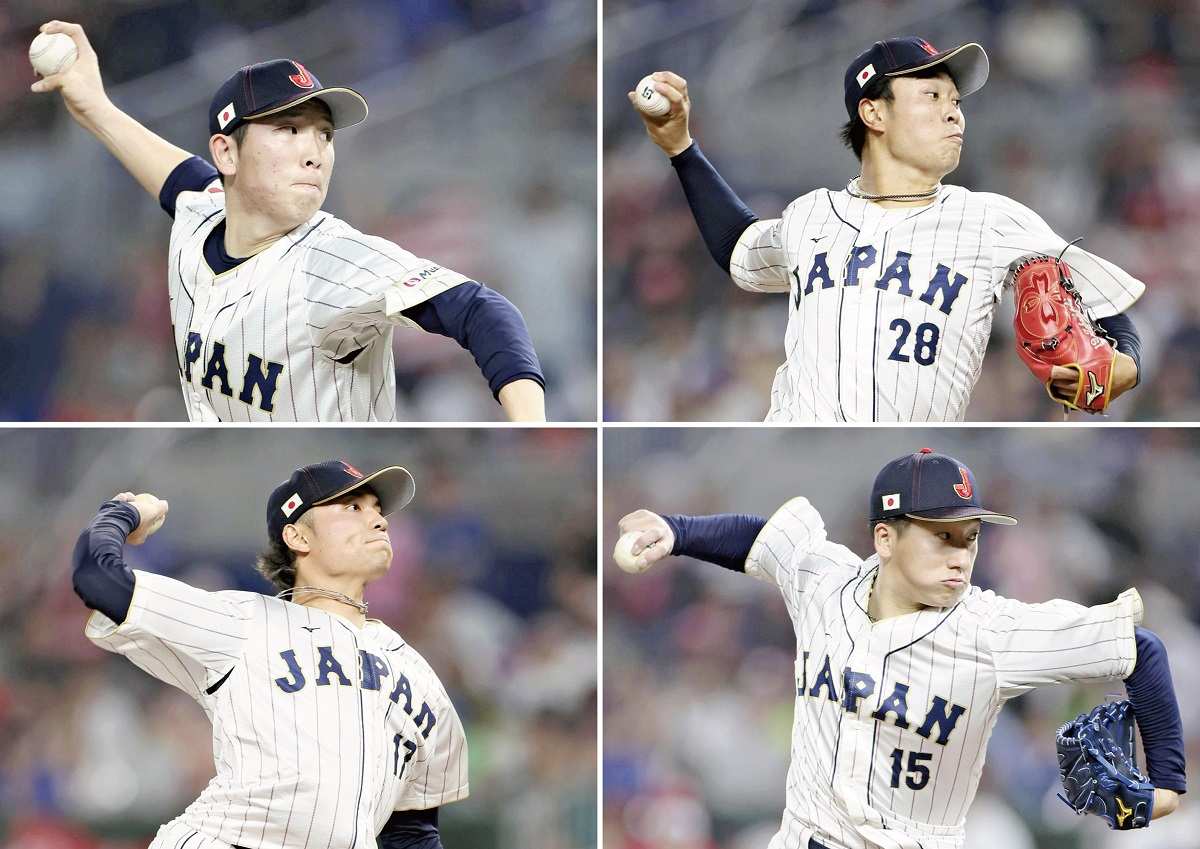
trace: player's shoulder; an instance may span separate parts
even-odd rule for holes
[[[174,222],[174,228],[194,226],[195,222],[209,219],[225,209],[225,194],[219,179],[215,178],[202,189],[182,191],[176,196]]]
[[[335,216],[326,215],[309,235],[300,234],[309,247],[307,254],[310,265],[329,268],[344,267],[372,267],[381,264],[399,264],[407,268],[419,266],[423,261],[394,242],[382,237],[363,232]]]
[[[959,620],[972,622],[986,628],[1001,628],[1005,625],[1001,620],[1007,618],[1011,619],[1026,604],[1003,596],[990,589],[983,589],[971,584],[958,603],[962,614]]]
[[[1008,219],[1009,223],[1030,224],[1040,221],[1040,216],[1033,210],[1018,201],[1000,193],[971,191],[961,187],[953,187],[962,193],[968,204],[981,208],[984,214],[993,218],[1001,218]]]
[[[785,218],[798,215],[806,215],[815,207],[821,204],[829,204],[837,192],[826,188],[821,187],[810,191],[793,199],[784,209],[781,217]]]

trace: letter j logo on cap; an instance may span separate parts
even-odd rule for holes
[[[874,68],[873,64],[869,64],[861,70],[857,76],[857,80],[861,88],[864,87],[867,82],[876,75],[876,71]]]
[[[969,500],[974,492],[965,469],[960,466],[959,469],[961,479],[961,483],[953,485],[954,492],[961,498],[965,500]]]
[[[900,497],[899,493],[881,495],[882,510],[892,510],[899,509],[900,505]]]

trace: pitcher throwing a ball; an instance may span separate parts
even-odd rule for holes
[[[299,468],[267,498],[268,543],[258,567],[280,592],[274,597],[239,591],[207,592],[158,574],[130,569],[123,560],[123,545],[140,544],[163,524],[169,504],[150,494],[121,493],[105,504],[77,541],[74,553],[74,587],[93,612],[86,635],[101,648],[123,655],[151,675],[185,692],[200,704],[212,723],[216,776],[182,814],[160,829],[150,849],[275,849],[279,847],[341,847],[355,849],[440,849],[438,807],[468,796],[466,745],[462,725],[437,675],[417,651],[382,621],[367,618],[363,588],[386,573],[393,557],[385,518],[406,505],[416,491],[410,474],[398,465],[366,476],[344,461],[330,461]]]
[[[980,780],[987,742],[1005,702],[1039,686],[1072,681],[1123,679],[1129,702],[1101,708],[1094,722],[1072,724],[1059,734],[1060,768],[1070,805],[1080,812],[1100,815],[1115,829],[1137,828],[1174,811],[1186,786],[1182,727],[1164,647],[1156,635],[1140,626],[1142,601],[1134,588],[1109,603],[1089,608],[1063,599],[1031,605],[971,586],[972,569],[980,546],[981,523],[1016,524],[1015,519],[984,507],[973,473],[956,459],[925,449],[887,463],[874,480],[867,513],[875,552],[865,560],[827,537],[822,517],[806,497],[791,498],[769,519],[751,515],[681,516],[638,510],[619,520],[622,543],[615,556],[626,571],[641,572],[670,555],[687,555],[774,584],[780,591],[796,632],[795,711],[784,815],[768,849],[962,849],[964,822]],[[1136,714],[1150,775],[1148,780],[1125,762],[1132,761],[1131,714]],[[1112,737],[1100,760],[1080,753],[1076,734]],[[1123,762],[1115,750],[1126,745],[1130,753]]]
[[[941,51],[918,37],[878,41],[852,61],[844,74],[844,101],[848,117],[841,138],[861,162],[861,173],[840,190],[819,188],[794,200],[777,219],[759,220],[720,177],[689,134],[690,97],[686,80],[667,70],[652,74],[653,89],[670,103],[667,112],[644,86],[629,94],[654,142],[670,157],[709,252],[739,287],[751,292],[788,294],[784,360],[773,383],[767,421],[962,421],[981,370],[995,310],[1006,286],[1013,288],[1026,321],[1017,324],[1017,337],[1030,343],[1021,356],[1057,403],[1096,413],[1137,384],[1141,342],[1125,311],[1143,294],[1144,285],[1116,266],[1062,239],[1034,212],[1006,197],[941,183],[957,166],[967,136],[961,98],[980,90],[988,75],[988,57],[977,43]],[[1042,361],[1031,355],[1058,352]]]
[[[388,421],[396,419],[396,385],[391,336],[398,325],[452,337],[472,353],[495,397],[511,420],[545,421],[542,371],[521,313],[499,293],[381,238],[367,235],[322,210],[334,168],[334,133],[367,118],[366,99],[347,87],[326,87],[298,60],[274,60],[240,68],[216,91],[208,113],[210,163],[170,144],[113,105],[104,91],[96,55],[80,25],[51,20],[41,32],[69,36],[79,52],[74,64],[33,84],[33,92],[59,91],[72,118],[100,140],[174,220],[170,238],[168,284],[178,369],[189,418],[198,421]]]

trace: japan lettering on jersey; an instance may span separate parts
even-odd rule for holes
[[[420,328],[401,312],[469,279],[412,254],[384,239],[362,233],[328,213],[320,212],[272,245],[226,273],[214,275],[203,255],[204,241],[224,216],[224,194],[214,182],[205,192],[181,192],[177,198],[168,259],[170,308],[180,376],[190,419],[204,421],[389,421],[395,419],[395,371],[391,336],[396,325]]]
[[[962,421],[980,373],[995,311],[1012,261],[1028,253],[1061,254],[1067,243],[1031,210],[1005,197],[946,185],[931,204],[918,208],[886,209],[842,191],[816,190],[793,201],[780,218],[753,223],[740,237],[729,265],[733,281],[746,291],[789,293],[789,317],[785,338],[785,359],[773,381],[768,421]],[[1123,312],[1141,296],[1145,286],[1111,263],[1073,246],[1065,256],[1086,305],[1097,319]]]
[[[215,777],[186,811],[161,830],[153,848],[172,846],[171,837],[192,833],[236,846],[375,849],[375,838],[394,810],[430,809],[468,796],[466,739],[459,718],[440,681],[425,660],[389,627],[372,619],[359,631],[334,614],[249,592],[206,592],[169,578],[135,570],[135,590],[126,620],[118,626],[99,611],[92,614],[85,633],[98,646],[123,655],[157,679],[181,689],[198,702],[212,722]]]
[[[848,549],[828,541],[821,516],[805,498],[793,498],[770,519],[756,540],[745,563],[747,574],[777,585],[782,594],[797,636],[795,712],[785,814],[769,849],[806,849],[810,837],[847,849],[960,849],[964,844],[964,822],[982,773],[987,743],[1004,702],[1043,684],[1122,678],[1132,672],[1136,655],[1134,628],[1143,613],[1137,590],[1128,590],[1110,603],[1089,608],[1064,600],[1030,605],[970,586],[955,605],[872,622],[866,610],[880,565],[875,554],[865,562]]]

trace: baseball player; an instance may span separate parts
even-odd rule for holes
[[[59,91],[72,117],[101,141],[174,220],[170,238],[168,281],[178,369],[190,419],[198,421],[391,421],[397,416],[392,333],[400,325],[452,337],[471,352],[499,403],[511,420],[544,421],[544,377],[521,313],[499,293],[381,238],[364,234],[321,209],[333,175],[335,131],[366,119],[367,103],[359,93],[345,87],[325,87],[301,62],[279,59],[238,69],[216,92],[209,113],[209,152],[216,167],[155,135],[107,100],[95,55],[81,25],[51,20],[40,31],[70,35],[78,48],[78,59],[66,70],[33,83],[33,92]]]
[[[159,830],[151,849],[313,849],[317,847],[439,849],[438,807],[468,796],[466,745],[462,725],[437,675],[414,648],[382,621],[367,618],[364,585],[386,573],[392,560],[386,516],[404,507],[415,494],[408,471],[395,465],[365,476],[345,461],[328,461],[298,469],[270,495],[267,504],[268,549],[259,557],[259,570],[281,591],[277,597],[237,591],[207,592],[164,576],[129,568],[123,561],[123,545],[143,543],[164,521],[169,505],[151,494],[121,493],[105,504],[79,538],[74,551],[74,589],[93,612],[85,634],[100,647],[123,655],[157,679],[183,690],[200,704],[212,723],[216,775],[189,808]]]
[[[1068,245],[1036,213],[1006,197],[941,183],[959,164],[966,123],[959,99],[980,89],[988,75],[988,59],[978,43],[940,51],[921,38],[907,37],[878,41],[848,65],[843,83],[848,120],[841,137],[861,161],[861,173],[840,190],[819,188],[792,201],[778,218],[759,220],[725,183],[691,137],[688,125],[691,107],[686,80],[668,70],[654,73],[655,89],[670,101],[670,112],[659,118],[640,113],[651,139],[670,157],[710,253],[738,286],[747,291],[789,293],[784,360],[773,381],[767,421],[962,421],[982,366],[993,318],[1012,264],[1031,253],[1061,257]],[[1144,285],[1111,263],[1075,246],[1065,253],[1083,304],[1117,346],[1106,397],[1112,400],[1137,384],[1141,342],[1125,311],[1142,295]],[[1075,397],[1080,372],[1056,365],[1048,390],[1056,401]]]
[[[1125,590],[1113,602],[1089,608],[1064,600],[1028,605],[970,585],[982,523],[1015,524],[1017,520],[983,507],[974,474],[956,459],[924,450],[889,462],[877,475],[868,506],[876,553],[865,559],[827,538],[821,514],[805,497],[791,498],[769,520],[750,515],[662,516],[641,509],[620,519],[621,533],[640,532],[631,549],[645,567],[671,554],[693,556],[778,586],[797,634],[795,713],[784,816],[769,849],[947,849],[964,846],[964,819],[979,784],[988,739],[1005,702],[1043,684],[1123,678],[1139,723],[1154,788],[1153,818],[1172,813],[1186,787],[1181,723],[1164,649],[1155,634],[1138,626],[1143,605],[1136,589]]]

